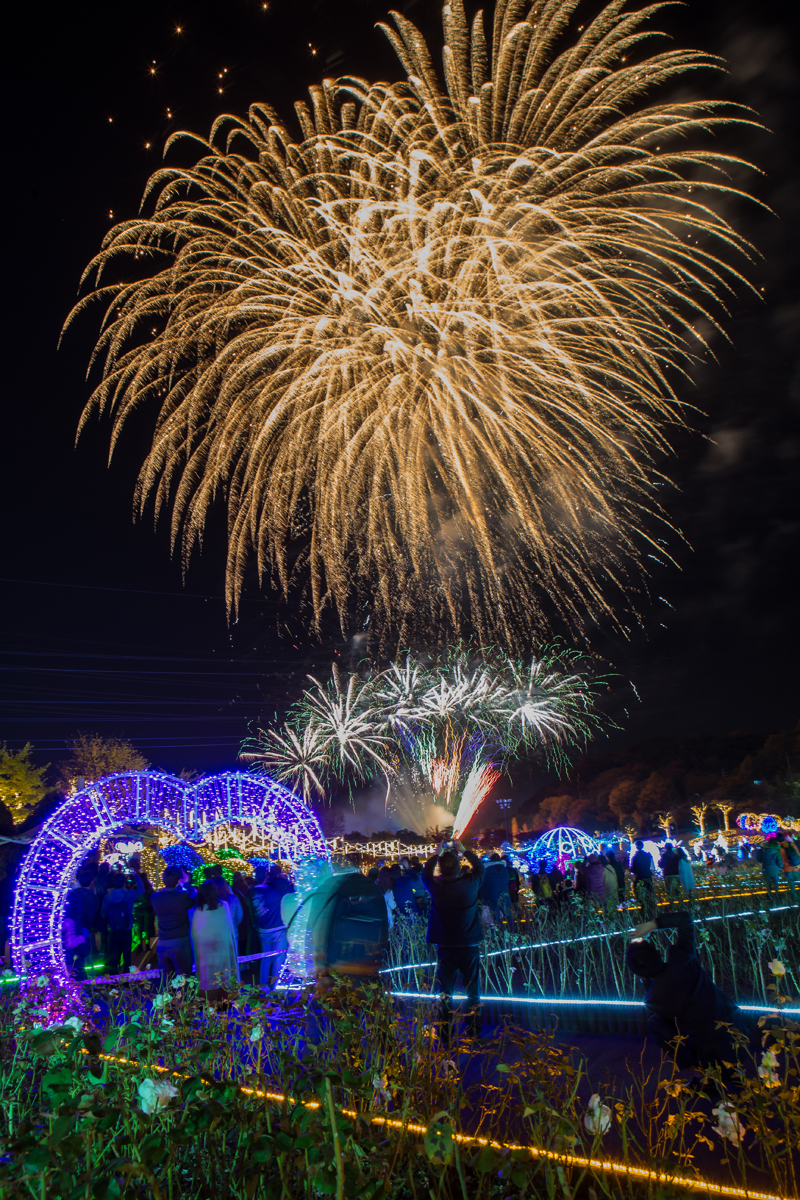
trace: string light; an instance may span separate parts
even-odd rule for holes
[[[644,1000],[634,998],[612,999],[599,999],[595,997],[572,998],[558,997],[529,997],[514,995],[489,994],[479,996],[480,1001],[488,1003],[508,1002],[514,1005],[535,1005],[551,1007],[588,1007],[592,1009],[613,1007],[618,1008],[640,1008],[644,1006]],[[800,1008],[792,1008],[738,1004],[741,1011],[771,1014],[800,1015]],[[397,990],[390,993],[393,997],[404,999],[414,999],[440,1002],[439,993],[431,993],[404,991]],[[454,993],[452,998],[455,1002],[469,999],[465,993]]]
[[[11,937],[13,961],[16,972],[49,973],[60,979],[66,972],[61,933],[61,925],[69,888],[79,865],[104,837],[110,836],[132,823],[159,827],[180,842],[203,843],[208,832],[225,823],[264,826],[277,843],[280,857],[294,861],[305,858],[329,860],[328,847],[315,816],[302,801],[281,784],[265,776],[227,773],[205,778],[193,785],[169,775],[147,770],[109,776],[68,798],[54,813],[31,844],[21,870],[15,894]]]
[[[735,1200],[782,1200],[777,1194],[755,1191],[706,1180],[701,1177],[683,1177],[652,1169],[606,1159],[597,1159],[561,1151],[549,1150],[528,1144],[506,1143],[455,1132],[452,1139],[460,1145],[478,1147],[490,1147],[498,1151],[525,1151],[535,1159],[543,1159],[561,1164],[593,1169],[605,1174],[615,1174],[638,1180],[658,1182]],[[398,1120],[384,1115],[357,1111],[342,1107],[338,1110],[345,1116],[396,1131],[425,1135],[428,1126],[405,1120]],[[284,1094],[236,1084],[237,1090],[243,1094],[284,1104],[289,1098]],[[145,1065],[136,1060],[118,1055],[101,1053],[96,1056],[103,1061],[139,1068]],[[162,1064],[147,1064],[149,1070],[183,1079],[190,1078],[184,1073]],[[319,1102],[302,1100],[302,1106],[311,1110],[320,1108]],[[89,1054],[84,1048],[80,1053]]]

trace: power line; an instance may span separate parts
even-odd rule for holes
[[[269,660],[196,658],[179,656],[165,656],[141,654],[137,655],[85,652],[78,651],[72,652],[41,650],[12,650],[0,649],[0,655],[38,658],[99,659],[117,661],[149,661],[217,664],[224,663],[228,665],[239,663],[250,666],[260,666],[273,665],[284,660],[274,659]],[[20,666],[19,670],[28,669]]]
[[[212,600],[225,602],[225,596],[210,595],[182,592],[178,593],[152,590],[112,587],[97,585],[78,584],[49,581],[37,581],[0,577],[0,582],[27,586],[87,590],[137,595],[152,595],[179,598],[189,598],[200,599],[205,601]],[[276,608],[281,606],[284,602],[275,600],[245,598],[239,603],[262,604],[270,605]]]

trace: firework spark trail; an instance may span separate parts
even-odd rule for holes
[[[475,763],[472,768],[467,778],[453,825],[453,837],[457,839],[462,836],[479,807],[501,775],[500,771],[491,764]]]
[[[108,309],[94,357],[104,374],[83,415],[105,410],[113,416],[112,449],[131,414],[149,400],[157,407],[153,440],[139,477],[136,505],[171,511],[172,538],[187,558],[216,496],[225,497],[229,531],[227,594],[235,609],[252,553],[262,577],[273,572],[285,591],[308,583],[315,622],[334,603],[345,625],[356,603],[370,606],[371,629],[444,637],[469,626],[483,642],[512,646],[546,631],[550,604],[577,627],[617,612],[630,572],[657,543],[652,542],[656,462],[681,411],[671,382],[705,350],[696,325],[718,319],[750,248],[717,211],[720,198],[738,194],[725,171],[737,160],[703,144],[725,126],[751,120],[747,110],[718,101],[641,104],[646,92],[722,62],[701,52],[673,48],[648,55],[649,21],[662,5],[627,14],[616,0],[583,27],[571,22],[578,0],[498,0],[488,48],[481,13],[469,29],[460,0],[444,8],[444,89],[419,31],[398,13],[389,36],[407,76],[396,85],[325,79],[296,110],[304,138],[296,142],[269,106],[255,103],[246,118],[219,117],[194,168],[164,167],[147,185],[153,212],[114,226],[87,272]]]

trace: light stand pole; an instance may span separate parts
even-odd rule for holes
[[[508,833],[508,826],[507,811],[513,802],[511,798],[507,799],[497,799],[496,804],[503,810],[506,835],[506,844],[509,840]]]

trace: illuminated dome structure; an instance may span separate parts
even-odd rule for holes
[[[543,859],[548,869],[557,864],[561,866],[568,861],[584,857],[591,853],[599,852],[600,846],[598,842],[584,832],[575,828],[560,826],[546,832],[535,841],[528,852],[528,860],[533,870],[538,871],[540,863]]]
[[[203,844],[222,826],[233,824],[265,829],[280,857],[296,863],[305,859],[329,860],[328,846],[312,810],[282,784],[266,776],[230,773],[206,777],[194,783],[150,770],[107,776],[67,799],[43,825],[25,857],[16,887],[11,938],[14,966],[19,971],[65,973],[61,930],[67,895],[78,866],[100,841],[133,825],[154,827],[176,842]]]

